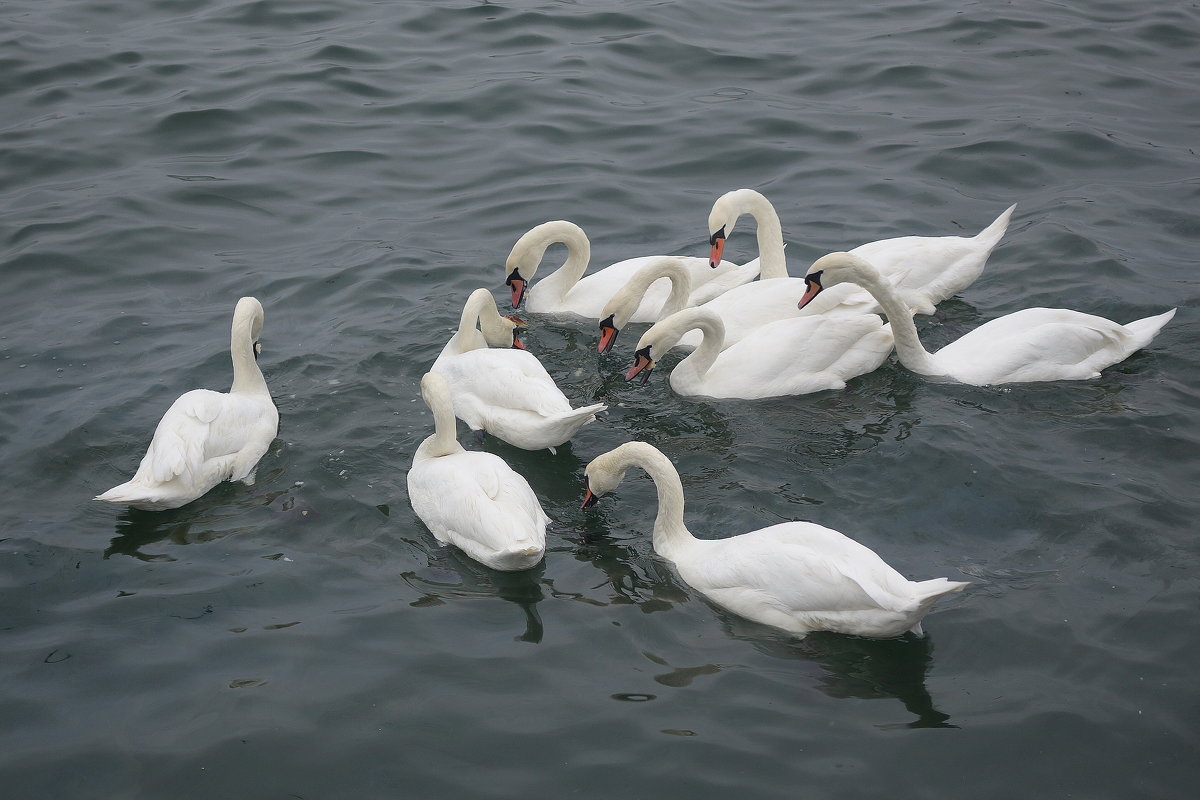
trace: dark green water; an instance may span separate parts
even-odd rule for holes
[[[148,4],[11,0],[0,8],[0,790],[10,798],[740,798],[975,797],[1192,798],[1200,773],[1198,472],[1197,240],[1200,236],[1200,11],[1179,2],[607,2],[407,3],[160,0]],[[650,253],[707,254],[706,213],[718,194],[747,185],[768,194],[783,218],[792,275],[825,252],[900,234],[973,233],[1016,201],[1014,222],[977,283],[918,324],[933,348],[1000,314],[1036,305],[1069,307],[1125,321],[1180,307],[1153,345],[1093,381],[984,389],[928,383],[893,363],[837,392],[758,402],[700,402],[673,397],[662,374],[641,388],[621,380],[630,340],[599,358],[592,325],[535,320],[527,341],[573,400],[608,402],[612,411],[554,456],[485,443],[528,477],[553,521],[544,565],[522,574],[493,573],[438,545],[412,514],[403,487],[412,452],[431,427],[416,384],[453,330],[466,294],[482,285],[504,298],[502,261],[519,234],[545,219],[568,217],[591,234],[594,265]],[[906,575],[973,581],[926,620],[927,638],[875,641],[819,634],[798,642],[735,618],[697,598],[650,549],[654,487],[638,473],[595,512],[580,512],[583,464],[629,438],[654,442],[680,467],[692,531],[719,537],[789,519],[812,519],[868,543]],[[281,413],[280,433],[252,488],[227,485],[175,512],[122,512],[89,499],[132,474],[160,415],[183,390],[229,386],[228,318],[244,293],[266,306],[263,367]],[[754,253],[749,224],[728,243],[737,261]]]

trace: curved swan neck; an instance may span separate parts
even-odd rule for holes
[[[612,451],[617,458],[618,472],[623,472],[632,466],[641,467],[652,479],[657,490],[658,508],[654,526],[653,545],[656,551],[670,559],[673,548],[695,539],[683,523],[684,497],[682,484],[677,471],[671,461],[662,453],[651,445],[641,442],[629,442]]]
[[[675,369],[691,368],[699,379],[713,366],[724,345],[725,331],[723,322],[717,315],[701,307],[682,310],[656,324],[644,334],[644,340],[653,340],[659,343],[662,349],[657,358],[661,356],[678,342],[683,335],[693,329],[699,329],[702,334],[701,344],[677,365]]]
[[[422,454],[431,457],[450,455],[464,450],[457,440],[457,424],[449,387],[444,378],[436,373],[428,373],[421,379],[421,397],[434,416],[434,433],[425,439],[419,449]]]
[[[231,329],[231,341],[230,350],[234,376],[230,392],[242,394],[263,394],[269,396],[269,390],[256,358],[256,339],[261,330],[263,315],[262,306],[253,298],[242,298],[236,308]]]
[[[765,196],[755,190],[742,189],[732,193],[734,218],[748,213],[754,218],[757,228],[756,235],[760,261],[760,279],[789,277],[785,260],[782,227],[779,217],[773,206]]]
[[[550,275],[541,280],[537,288],[542,294],[551,296],[553,300],[561,300],[566,294],[583,276],[590,261],[590,243],[585,233],[578,225],[564,220],[554,220],[536,226],[521,237],[514,246],[506,262],[506,271],[517,269],[528,283],[532,282],[547,249],[551,244],[562,243],[567,247],[567,257],[563,264]]]
[[[601,319],[613,314],[616,327],[620,329],[626,325],[643,300],[650,286],[659,279],[666,278],[671,286],[670,293],[659,313],[659,320],[686,308],[691,292],[691,278],[682,260],[676,257],[663,257],[647,263],[614,294],[601,313]]]
[[[483,317],[488,316],[500,317],[493,297],[487,289],[478,288],[469,296],[462,310],[458,329],[452,338],[454,353],[461,354],[472,350],[488,348],[488,343],[477,327]]]
[[[861,258],[848,255],[854,282],[866,289],[880,305],[891,327],[898,357],[907,368],[919,374],[934,375],[944,372],[936,365],[934,357],[926,350],[920,341],[913,318],[913,313],[901,299],[890,282],[883,278],[875,267]]]

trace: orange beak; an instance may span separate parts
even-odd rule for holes
[[[654,363],[650,356],[650,346],[648,345],[635,353],[635,361],[632,367],[626,372],[625,377],[627,381],[632,379],[640,373],[644,371],[644,375],[640,385],[644,385],[647,382],[654,367]]]
[[[591,492],[590,487],[585,489],[585,497],[581,506],[581,509],[587,509],[592,507],[597,504],[599,497]]]
[[[613,315],[610,315],[600,323],[600,338],[597,349],[602,354],[610,352],[617,336],[620,331],[613,324]]]
[[[818,295],[823,288],[820,282],[821,271],[805,276],[806,287],[806,291],[797,305],[797,309],[802,309]]]
[[[512,292],[512,297],[511,304],[514,309],[519,308],[524,298],[527,283],[520,275],[518,269],[514,269],[506,279],[506,285],[510,287]]]
[[[714,268],[718,267],[722,260],[726,239],[724,225],[720,230],[712,234],[710,238],[710,267]]]

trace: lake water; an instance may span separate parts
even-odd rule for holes
[[[1162,0],[791,2],[380,2],[285,0],[9,0],[0,9],[0,780],[8,798],[782,798],[1192,798],[1200,776],[1200,638],[1198,244],[1200,237],[1200,7]],[[666,362],[645,387],[623,381],[637,332],[598,357],[595,325],[533,318],[526,340],[575,403],[607,401],[611,411],[555,455],[484,443],[528,478],[552,520],[545,563],[528,573],[494,573],[437,544],[409,508],[404,479],[414,449],[432,428],[416,387],[479,285],[505,300],[503,260],[521,232],[547,219],[570,218],[590,233],[595,266],[646,253],[707,254],[707,212],[716,196],[743,185],[765,192],[782,216],[792,275],[828,251],[901,234],[972,234],[1016,201],[1014,222],[977,282],[918,325],[934,348],[994,317],[1033,305],[1069,307],[1124,322],[1180,307],[1153,345],[1093,380],[991,389],[929,383],[892,362],[838,392],[754,402],[683,400],[669,391]],[[691,530],[715,538],[791,519],[809,519],[853,535],[909,576],[973,581],[926,618],[926,639],[866,640],[824,633],[795,641],[709,606],[652,553],[653,484],[638,471],[593,511],[580,511],[585,463],[631,438],[657,444],[680,468]],[[227,484],[175,512],[127,512],[89,499],[132,474],[160,415],[183,390],[229,387],[228,324],[237,298],[251,293],[267,308],[262,365],[282,420],[255,487]],[[740,262],[756,253],[751,222],[742,221],[726,252]]]

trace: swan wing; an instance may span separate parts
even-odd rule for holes
[[[745,598],[756,597],[789,614],[845,612],[878,609],[901,611],[913,603],[905,591],[910,583],[868,548],[835,531],[813,523],[793,522],[782,524],[707,544],[703,565],[703,589],[722,591],[726,598],[742,593]]]
[[[445,456],[415,460],[407,479],[410,501],[415,511],[438,540],[458,546],[474,558],[487,562],[497,554],[535,550],[544,551],[546,526],[549,521],[529,484],[499,457],[489,453],[465,451]]]
[[[270,399],[198,389],[186,393],[178,398],[160,420],[150,445],[133,480],[141,482],[165,483],[177,479],[184,483],[203,482],[214,464],[228,458],[231,464],[249,461],[249,466],[242,472],[248,472],[266,450],[277,431],[278,416]],[[232,474],[226,477],[237,480],[246,476]]]
[[[542,415],[555,415],[572,411],[570,403],[537,358],[526,350],[480,349],[438,360],[433,369],[445,376],[450,384],[456,408],[464,401],[482,406],[527,411]]]
[[[939,364],[949,367],[948,372],[960,380],[981,385],[999,383],[1068,379],[1083,379],[1097,376],[1100,370],[1127,357],[1137,347],[1134,338],[1124,326],[1101,317],[1065,309],[1030,308],[988,322],[941,349],[935,356]]]

